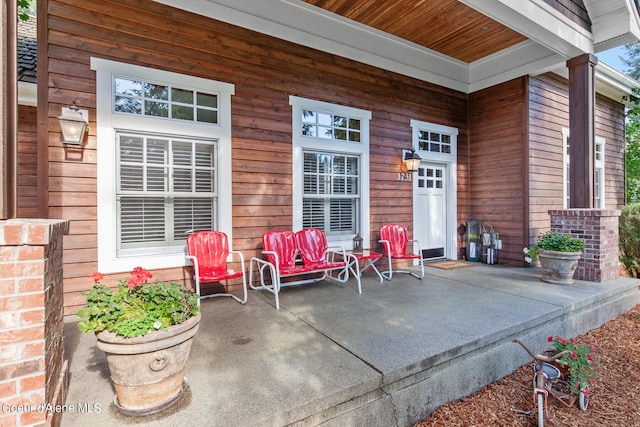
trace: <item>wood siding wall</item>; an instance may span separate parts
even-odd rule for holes
[[[562,128],[569,128],[569,111],[568,86],[564,81],[554,76],[544,76],[530,79],[529,90],[529,202],[530,209],[529,228],[529,244],[534,243],[539,233],[550,228],[548,209],[561,209],[563,205],[563,199]]]
[[[17,216],[20,218],[38,218],[37,173],[37,111],[35,107],[19,105],[18,112],[18,160],[17,170],[18,174],[17,181]]]
[[[412,205],[397,202],[411,199],[411,183],[396,181],[401,167],[400,152],[410,146],[411,136],[410,120],[415,119],[459,128],[458,145],[460,153],[467,153],[467,95],[402,76],[165,6],[148,0],[131,0],[90,2],[78,0],[48,2],[49,38],[49,73],[40,75],[49,85],[49,201],[50,217],[71,219],[70,234],[64,238],[64,268],[65,302],[68,312],[85,300],[78,292],[92,285],[86,276],[98,269],[97,258],[95,75],[88,64],[93,56],[227,82],[235,84],[235,94],[232,98],[233,188],[233,247],[244,252],[246,260],[258,254],[261,236],[267,229],[292,227],[291,132],[290,94],[370,110],[372,114],[370,135],[371,203],[371,247],[377,248],[379,225],[392,220],[412,227]],[[56,115],[75,98],[90,114],[90,134],[85,148],[72,159],[61,145]],[[466,187],[466,155],[460,155],[459,218],[468,218]],[[153,272],[164,280],[186,277],[183,268]]]
[[[563,171],[562,142],[562,128],[569,128],[569,106],[568,81],[557,76],[549,74],[530,79],[529,90],[529,201],[530,209],[529,232],[529,244],[534,243],[540,232],[547,231],[550,227],[548,209],[561,209],[563,205],[562,194]],[[609,209],[619,209],[625,202],[625,190],[624,151],[625,141],[624,118],[624,106],[610,99],[597,95],[596,101],[595,136],[605,138],[605,207]]]
[[[534,243],[539,233],[548,230],[550,225],[548,210],[563,208],[562,128],[569,128],[569,108],[568,81],[551,73],[542,76],[518,79],[474,93],[469,96],[469,152],[470,178],[469,203],[470,217],[492,225],[503,241],[503,249],[500,253],[500,263],[523,264],[522,246]],[[596,99],[596,136],[605,138],[605,207],[616,209],[625,204],[625,187],[624,154],[625,138],[623,105],[599,94]]]
[[[596,102],[595,135],[605,139],[605,208],[610,209],[620,209],[626,202],[626,189],[625,150],[626,142],[624,105],[604,96],[596,95]]]
[[[470,217],[491,225],[498,232],[503,243],[503,248],[499,253],[499,263],[520,264],[522,259],[521,245],[526,221],[526,179],[525,143],[524,134],[526,115],[525,111],[526,79],[520,78],[469,95],[469,142],[470,152],[469,161],[471,170],[469,179],[470,183]]]
[[[579,25],[589,31],[591,31],[591,21],[585,6],[583,0],[543,0],[548,4],[568,18],[573,22]]]

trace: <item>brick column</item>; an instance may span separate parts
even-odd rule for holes
[[[583,209],[570,209],[566,210],[552,210],[548,212],[551,218],[551,231],[569,234],[585,241],[585,251],[579,262],[574,278],[582,280],[601,282],[614,279],[619,277],[619,240],[618,221],[621,211],[617,210]]]
[[[29,219],[12,219],[0,222],[0,405],[0,426],[59,425],[62,413],[46,410],[48,405],[59,405],[64,404],[68,387],[68,373],[63,344],[63,326],[62,245],[63,236],[68,233],[69,221]]]

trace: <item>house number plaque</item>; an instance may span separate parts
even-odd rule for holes
[[[397,177],[397,181],[412,181],[412,173],[410,172],[398,172]]]

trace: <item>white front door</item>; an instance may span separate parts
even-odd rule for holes
[[[417,172],[414,172],[414,211],[415,215],[414,222],[414,228],[415,238],[420,242],[422,249],[422,255],[424,259],[434,259],[446,257],[449,253],[447,245],[447,192],[448,188],[447,175],[447,166],[443,164],[422,162]]]
[[[447,126],[415,120],[411,120],[412,134],[412,147],[422,160],[418,170],[413,173],[413,213],[414,239],[420,241],[423,259],[435,259],[439,258],[458,259],[457,225],[457,129]]]

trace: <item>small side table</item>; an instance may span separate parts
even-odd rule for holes
[[[383,277],[375,265],[375,262],[384,256],[380,253],[365,249],[362,253],[355,253],[352,251],[346,251],[347,261],[347,267],[355,277],[358,282],[358,289],[361,294],[361,277],[363,272],[370,268],[375,271],[380,279],[381,283],[383,282]],[[364,264],[360,267],[361,262]]]

